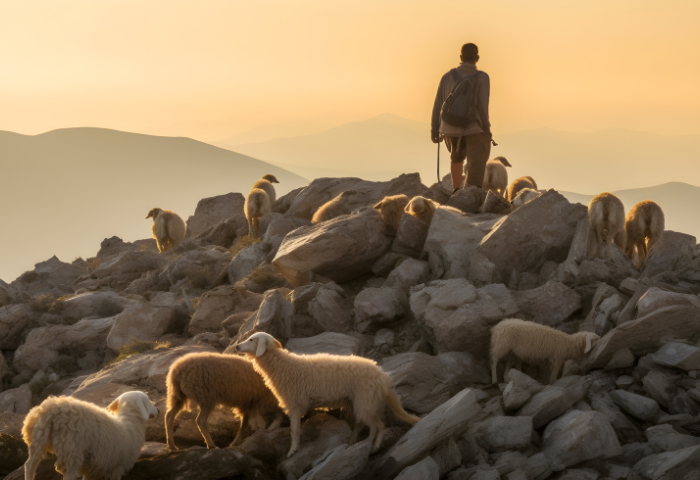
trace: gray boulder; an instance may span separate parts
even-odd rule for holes
[[[456,208],[466,213],[478,213],[486,198],[486,193],[482,188],[471,185],[466,185],[452,195],[451,195],[446,204],[451,207]]]
[[[355,313],[355,328],[361,333],[374,333],[379,329],[396,321],[404,317],[408,311],[409,307],[407,298],[401,289],[395,288],[367,288],[361,291],[357,296],[354,303]]]
[[[194,215],[190,216],[187,221],[187,238],[193,238],[201,234],[210,228],[225,220],[236,217],[245,219],[244,209],[245,197],[240,193],[228,193],[228,194],[211,197],[200,200],[197,205]]]
[[[29,305],[23,304],[17,304],[0,307],[0,349],[7,350],[15,350],[20,346],[24,331],[30,326],[33,316],[33,312]]]
[[[400,254],[416,258],[421,254],[429,231],[429,226],[424,222],[409,214],[404,213],[401,218],[396,236],[392,245],[391,251]]]
[[[680,271],[693,261],[696,239],[694,236],[667,230],[663,234],[660,240],[651,249],[646,259],[641,273],[641,277],[650,277],[667,272]]]
[[[17,388],[7,390],[1,393],[0,394],[0,413],[5,412],[15,413],[24,415],[28,413],[32,406],[32,392],[29,385],[25,384]]]
[[[281,297],[279,291],[275,290],[271,290],[264,293],[263,299],[257,312],[246,320],[241,327],[237,336],[231,343],[243,341],[255,333],[260,332],[264,332],[269,334],[278,339],[287,338],[290,336],[293,311],[293,306],[289,301]]]
[[[429,456],[403,470],[395,478],[395,480],[439,480],[440,477],[439,472],[439,468],[436,462]]]
[[[58,297],[68,294],[73,293],[72,283],[87,272],[87,267],[63,262],[54,256],[47,260],[36,264],[34,269],[23,274],[9,285],[12,290],[23,292],[33,296],[48,295],[52,295]]]
[[[676,342],[669,342],[660,348],[656,353],[652,354],[653,361],[662,366],[678,368],[684,370],[700,370],[700,349],[694,346]]]
[[[640,477],[644,480],[671,480],[686,479],[685,475],[693,471],[697,471],[700,465],[700,446],[694,446],[671,452],[666,452],[647,456],[635,464],[632,470]]]
[[[659,405],[655,400],[623,390],[615,390],[609,394],[613,401],[624,411],[628,414],[643,421],[653,421],[658,418],[661,413]]]
[[[643,432],[648,441],[649,446],[657,453],[674,451],[700,445],[700,438],[679,433],[670,424],[663,424],[648,428]]]
[[[422,283],[426,280],[429,272],[429,263],[410,258],[400,263],[387,277],[383,287],[392,288],[402,288],[406,293],[412,287]]]
[[[323,480],[327,479],[342,480],[349,480],[361,473],[367,463],[372,446],[369,442],[359,442],[352,446],[344,444],[337,446],[336,448],[327,450],[323,455],[314,461],[312,469],[301,477],[299,480]]]
[[[201,247],[194,250],[188,251],[167,265],[160,274],[161,281],[171,284],[175,284],[178,280],[189,278],[192,283],[199,288],[203,288],[211,284],[218,275],[221,270],[231,262],[231,253],[221,247]]]
[[[531,399],[517,412],[517,416],[527,416],[532,417],[534,429],[538,429],[546,425],[553,419],[558,417],[565,412],[584,397],[593,382],[593,378],[590,376],[571,376],[560,379],[553,384],[545,386],[543,390],[533,395]]]
[[[353,337],[341,333],[331,332],[326,332],[312,337],[304,338],[290,338],[284,347],[291,352],[304,355],[320,353],[327,353],[337,355],[360,355],[360,341]]]
[[[115,351],[127,344],[133,339],[148,341],[154,341],[166,334],[175,332],[178,326],[176,311],[172,308],[153,305],[144,301],[134,300],[127,305],[124,310],[113,317],[113,324],[107,337],[107,346]]]
[[[581,309],[581,296],[561,282],[551,281],[533,290],[518,291],[512,292],[515,301],[521,313],[525,314],[528,319],[540,323],[551,326],[556,326],[568,319],[573,313]]]
[[[188,331],[191,335],[195,335],[205,332],[217,332],[221,331],[223,320],[235,313],[257,311],[263,299],[263,295],[251,292],[242,288],[225,285],[212,289],[203,295],[189,323]]]
[[[243,279],[254,271],[265,259],[270,249],[270,244],[259,242],[240,251],[230,262],[228,269],[228,275],[229,281],[232,285]]]
[[[675,305],[691,305],[700,308],[700,300],[697,296],[667,291],[656,287],[652,287],[647,289],[638,301],[636,305],[637,313],[637,317],[642,317],[662,308]]]
[[[533,431],[533,426],[532,417],[524,416],[519,417],[503,416],[496,416],[476,424],[468,430],[468,434],[473,436],[481,447],[489,451],[520,450],[526,449],[530,444]]]

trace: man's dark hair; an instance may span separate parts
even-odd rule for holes
[[[478,55],[478,47],[472,43],[468,43],[463,45],[461,50],[461,54],[463,61],[472,62],[476,62]]]

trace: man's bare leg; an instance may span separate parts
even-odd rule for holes
[[[461,186],[464,176],[463,170],[464,170],[463,162],[451,162],[451,174],[453,189],[457,190]]]

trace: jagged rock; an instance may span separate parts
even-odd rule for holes
[[[286,236],[272,262],[276,270],[284,276],[295,287],[311,283],[314,273],[338,282],[348,281],[371,272],[371,268],[375,261],[388,251],[392,242],[388,228],[376,210],[368,209],[355,214],[338,217],[325,222],[307,227],[300,227]]]
[[[291,318],[293,314],[293,307],[291,302],[282,298],[277,290],[270,290],[264,294],[264,298],[256,314],[250,317],[241,327],[235,341],[238,342],[243,341],[256,332],[265,332],[276,338],[288,338],[291,327]]]
[[[351,210],[356,210],[362,207],[370,207],[380,201],[386,196],[404,194],[411,198],[418,195],[422,195],[427,189],[420,181],[420,176],[416,173],[411,174],[403,174],[387,182],[375,182],[363,180],[359,178],[317,178],[294,197],[285,215],[299,217],[303,219],[310,220],[318,208],[344,191],[353,190],[356,194],[348,198]]]
[[[474,436],[479,445],[483,448],[490,451],[517,450],[523,450],[529,446],[533,432],[533,424],[532,417],[525,416],[519,417],[501,416],[497,416],[478,423],[468,430],[468,434]]]
[[[422,251],[429,231],[429,226],[424,222],[409,214],[404,213],[401,218],[396,236],[392,245],[391,251],[400,254],[418,258]]]
[[[349,303],[346,300],[344,294],[340,294],[336,290],[328,288],[320,288],[314,298],[308,302],[307,307],[308,312],[316,321],[319,326],[325,331],[344,333],[351,330],[352,322]]]
[[[388,276],[383,286],[387,288],[402,288],[407,293],[410,287],[423,283],[426,279],[429,271],[429,266],[427,262],[411,259],[407,259],[395,268]]]
[[[279,213],[283,214],[287,212],[292,203],[301,192],[305,190],[306,187],[299,187],[284,195],[276,200],[272,206],[272,213]]]
[[[230,263],[228,270],[228,276],[230,284],[234,284],[247,276],[255,270],[265,259],[270,249],[270,244],[259,242],[240,251]]]
[[[409,309],[408,300],[404,292],[398,288],[367,288],[361,291],[357,296],[354,303],[355,313],[355,326],[358,332],[363,333],[371,333],[404,317]]]
[[[127,250],[106,258],[101,262],[99,266],[88,275],[92,278],[102,279],[113,275],[133,273],[142,273],[147,271],[159,269],[168,262],[162,255],[151,251],[138,249],[140,250]]]
[[[201,247],[197,249],[189,251],[167,265],[160,274],[161,281],[166,281],[171,284],[175,284],[178,280],[189,278],[191,282],[201,288],[212,283],[222,269],[231,262],[231,253],[220,247]]]
[[[184,243],[186,249],[192,248],[210,246],[216,246],[229,249],[235,241],[237,237],[243,236],[248,234],[248,226],[246,220],[243,216],[239,216],[223,220],[208,228],[203,231]]]
[[[63,307],[61,314],[65,317],[71,320],[80,320],[87,317],[105,318],[114,316],[124,311],[127,306],[139,302],[131,298],[127,298],[111,291],[104,291],[102,292],[91,292],[77,295],[68,299],[63,302]]]
[[[14,301],[14,297],[13,293],[14,289],[11,288],[10,285],[0,279],[0,308],[6,306],[10,304]]]
[[[700,464],[700,446],[696,446],[670,452],[666,452],[647,456],[634,465],[632,470],[644,480],[671,480],[684,479],[686,474],[697,469]]]
[[[114,317],[95,320],[82,320],[72,325],[49,325],[31,330],[25,342],[15,352],[13,367],[21,371],[26,369],[34,371],[50,367],[60,370],[72,371],[77,370],[95,370],[102,364],[107,347],[106,343],[107,337],[115,321]]]
[[[494,264],[500,281],[508,281],[513,271],[522,272],[538,268],[547,260],[558,262],[563,261],[566,257],[572,242],[577,224],[587,213],[586,208],[579,204],[571,204],[560,194],[553,190],[549,190],[516,210],[501,220],[481,243],[477,250]]]
[[[253,292],[261,294],[272,289],[285,289],[291,291],[292,287],[283,276],[276,272],[271,264],[263,263],[247,276],[233,285],[236,287],[240,287]]]
[[[372,273],[379,277],[388,277],[388,276],[392,270],[409,257],[403,254],[391,251],[379,258],[372,266]]]
[[[589,376],[571,376],[560,379],[553,384],[545,386],[541,392],[534,394],[530,400],[517,412],[517,416],[532,416],[534,429],[538,429],[546,425],[552,420],[556,418],[570,408],[584,397],[593,381],[593,377]]]
[[[700,369],[700,351],[697,347],[675,342],[669,342],[662,346],[656,353],[652,354],[653,361],[662,366],[678,368],[684,370],[696,370]]]
[[[456,208],[466,213],[478,213],[486,198],[486,193],[482,188],[471,185],[466,185],[451,196],[447,202],[446,205]]]
[[[234,313],[254,311],[258,309],[263,299],[263,295],[251,292],[244,289],[224,285],[208,291],[202,298],[189,324],[188,331],[191,335],[195,335],[205,332],[219,332],[224,319]]]
[[[525,470],[528,479],[545,478],[549,477],[552,473],[549,461],[543,452],[540,452],[528,458],[527,466]]]
[[[636,320],[627,322],[612,330],[596,344],[584,363],[587,368],[602,368],[610,361],[615,352],[622,348],[629,348],[635,356],[641,356],[655,351],[669,340],[681,338],[696,341],[700,336],[700,307],[677,305],[660,309]]]
[[[388,329],[381,329],[376,332],[374,340],[374,347],[381,347],[382,345],[386,345],[389,347],[393,347],[395,338],[394,332]]]
[[[527,457],[522,453],[518,451],[511,451],[507,452],[504,452],[497,460],[493,466],[501,476],[505,475],[516,470],[523,470],[527,464]]]
[[[283,236],[299,227],[311,225],[311,222],[295,216],[285,216],[279,213],[272,213],[262,217],[260,228],[263,242],[269,242],[274,236],[281,235]]]
[[[87,269],[73,264],[62,262],[55,256],[45,261],[37,263],[32,271],[26,272],[10,284],[11,288],[16,290],[25,292],[33,296],[46,295],[52,295],[58,297],[71,293],[73,293],[72,282],[85,273]]]
[[[410,305],[415,317],[428,331],[432,345],[438,353],[453,351],[467,351],[478,361],[487,359],[491,327],[500,320],[517,313],[518,309],[510,293],[504,285],[490,285],[477,290],[466,280],[460,279],[434,281],[411,288]]]
[[[190,216],[187,221],[187,238],[192,238],[196,237],[217,224],[233,217],[242,217],[245,221],[244,209],[245,197],[240,193],[228,193],[228,194],[211,197],[200,200],[197,205],[194,215]]]
[[[669,452],[700,445],[700,438],[695,437],[678,433],[670,424],[663,424],[648,428],[643,432],[648,441],[649,446],[653,449],[654,453]]]
[[[301,443],[298,451],[291,457],[279,463],[278,468],[285,476],[301,477],[311,466],[316,459],[326,451],[348,442],[351,434],[350,428],[346,422],[325,414],[316,414],[302,424],[301,434],[304,439]]]
[[[176,311],[167,307],[156,306],[144,301],[133,301],[120,313],[113,317],[113,325],[107,338],[107,346],[116,351],[121,347],[127,344],[133,339],[148,341],[154,341],[168,333],[174,333],[177,326]]]
[[[480,208],[480,211],[484,213],[492,213],[507,214],[511,212],[514,208],[512,204],[503,197],[502,197],[493,190],[489,190],[484,201],[484,202]]]
[[[402,470],[395,478],[395,480],[439,480],[440,477],[439,472],[439,468],[436,462],[429,456],[422,460]]]
[[[367,463],[372,446],[369,442],[361,442],[351,446],[343,444],[333,449],[327,450],[325,454],[315,460],[313,468],[298,480],[323,480],[327,479],[342,480],[349,480],[361,473]]]
[[[650,287],[639,300],[636,305],[638,317],[642,317],[662,308],[674,305],[691,305],[700,308],[700,298],[690,295],[666,291],[656,287]]]
[[[450,437],[447,441],[438,446],[431,452],[430,456],[438,466],[440,477],[460,466],[462,457],[459,447],[453,437]]]
[[[672,379],[658,369],[652,369],[643,377],[643,387],[647,394],[665,408],[668,408],[672,398],[679,393]]]
[[[654,421],[661,413],[659,405],[655,400],[622,390],[616,390],[610,393],[610,396],[619,407],[628,414],[643,421]]]
[[[542,391],[545,387],[526,374],[521,372],[515,368],[511,368],[508,372],[505,373],[505,380],[514,384],[531,395],[534,395]]]
[[[4,475],[13,471],[21,467],[28,457],[28,447],[22,440],[0,432],[0,475]]]
[[[427,254],[431,272],[434,278],[470,278],[471,259],[470,254],[476,250],[482,240],[486,235],[500,219],[500,215],[489,214],[470,216],[461,215],[444,209],[437,209],[433,217],[424,246],[424,250]]]
[[[22,304],[16,305],[8,305],[0,308],[0,349],[7,350],[13,350],[18,348],[22,340],[23,333],[31,324],[33,313],[29,305]]]
[[[360,351],[360,341],[353,337],[341,333],[331,332],[324,332],[322,334],[307,338],[290,338],[284,348],[294,353],[306,355],[320,353],[328,353],[336,355],[359,355]]]
[[[471,419],[481,411],[476,395],[469,389],[465,389],[424,417],[415,425],[377,461],[373,469],[373,478],[377,479],[392,478],[403,469],[424,457],[436,446],[440,444],[453,435],[458,435],[466,430]]]
[[[0,412],[10,412],[20,414],[24,414],[28,413],[32,406],[32,393],[28,384],[24,384],[17,388],[7,390],[1,393],[0,394]]]
[[[461,390],[475,383],[486,383],[489,379],[488,372],[480,365],[476,363],[468,353],[460,352],[443,353],[436,356],[432,356],[419,352],[410,352],[384,358],[381,364],[383,370],[392,377],[394,387],[401,397],[403,407],[420,414],[429,413]]]
[[[553,421],[545,428],[542,438],[542,451],[549,459],[551,471],[559,471],[587,460],[615,457],[623,452],[613,428],[603,415],[595,411],[584,412],[577,410],[572,410]]]
[[[693,261],[696,239],[694,236],[668,230],[663,233],[660,240],[651,248],[646,259],[640,277],[650,277],[670,271],[680,271]]]
[[[566,320],[575,312],[581,309],[581,298],[576,292],[560,282],[551,281],[546,284],[532,290],[520,291],[511,292],[520,311],[533,321],[551,326],[556,326]]]
[[[613,354],[611,359],[604,368],[606,370],[614,370],[624,368],[633,367],[635,358],[634,356],[629,348],[622,348]]]
[[[619,291],[615,288],[609,285],[604,282],[600,282],[593,297],[590,311],[579,327],[579,331],[588,331],[597,333],[599,336],[603,336],[608,331],[615,326],[614,319],[614,314],[623,307],[618,308],[620,301],[624,300]],[[617,296],[618,300],[609,301],[609,299],[615,299]]]

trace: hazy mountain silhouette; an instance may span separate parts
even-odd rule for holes
[[[276,186],[280,195],[307,183],[306,179],[265,162],[187,138],[177,137],[160,137],[95,128],[73,128],[57,130],[34,136],[0,131],[0,157],[2,185],[0,192],[0,217],[3,221],[2,244],[0,251],[0,278],[10,281],[37,262],[47,259],[56,254],[61,260],[70,261],[77,256],[93,256],[104,238],[117,235],[126,240],[150,237],[150,220],[143,219],[149,209],[156,206],[175,211],[185,219],[194,212],[197,202],[203,198],[230,192],[247,193],[252,183],[266,173],[274,173],[282,182]]]
[[[616,191],[612,192],[620,198],[625,206],[626,211],[630,210],[634,204],[647,199],[653,200],[661,206],[665,213],[666,229],[691,234],[700,240],[700,217],[697,213],[697,205],[700,205],[700,187],[678,182],[671,182],[651,187]],[[577,202],[587,205],[595,195],[585,195],[569,192],[561,192],[570,202]]]
[[[491,149],[491,156],[504,155],[514,167],[508,170],[511,178],[526,175],[534,176],[540,186],[572,191],[594,191],[617,190],[680,180],[689,180],[700,183],[700,135],[669,136],[624,130],[606,130],[590,133],[566,132],[543,128],[508,134],[498,134],[497,123],[494,127],[495,137],[500,146]],[[384,114],[366,121],[350,123],[317,134],[235,145],[218,144],[232,150],[284,166],[303,175],[302,170],[333,175],[340,171],[352,171],[354,175],[387,178],[403,172],[420,172],[424,183],[432,184],[436,177],[436,147],[429,141],[429,125],[388,114]],[[441,155],[441,173],[447,173],[449,166],[448,152],[443,148]]]

